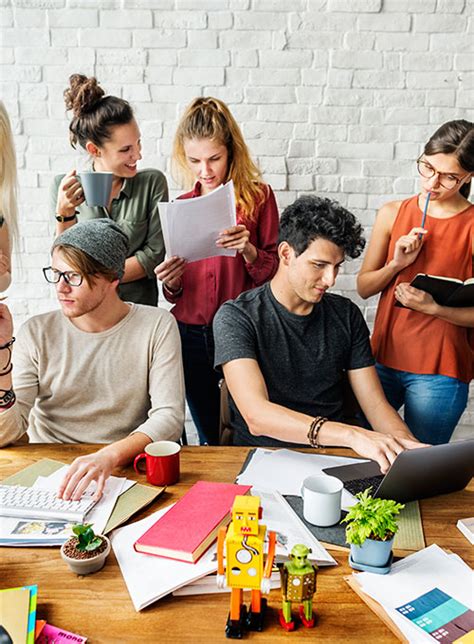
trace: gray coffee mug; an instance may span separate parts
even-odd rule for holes
[[[98,172],[82,172],[77,175],[82,186],[86,202],[89,207],[94,207],[99,206],[108,207],[112,186],[113,174],[109,172]]]

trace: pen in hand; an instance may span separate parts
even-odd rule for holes
[[[424,228],[425,224],[426,216],[431,194],[432,193],[428,192],[426,198],[425,204],[423,212],[421,224],[421,228]],[[423,234],[419,233],[418,238],[420,240],[422,239],[422,235]]]

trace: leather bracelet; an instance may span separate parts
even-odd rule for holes
[[[4,371],[0,372],[0,377],[8,375],[12,371],[13,367],[13,365],[10,361],[9,367]]]
[[[0,409],[7,409],[13,406],[16,401],[16,395],[13,389],[5,390],[0,388],[0,392],[4,392],[2,396],[0,396]]]
[[[324,423],[329,420],[325,417],[317,416],[312,421],[307,435],[309,443],[312,447],[318,449],[322,447],[318,440],[318,437],[320,430]]]
[[[0,345],[0,350],[2,350],[10,348],[16,340],[15,336],[14,338],[13,336],[7,343],[1,346]]]
[[[56,213],[55,217],[56,221],[61,222],[59,223],[64,223],[72,221],[77,218],[78,211],[77,213],[77,211],[72,215],[68,216],[64,216]]]

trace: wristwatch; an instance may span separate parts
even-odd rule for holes
[[[56,222],[57,221],[61,223],[69,222],[77,218],[77,212],[73,213],[75,214],[69,216],[65,216],[58,214],[55,215]]]

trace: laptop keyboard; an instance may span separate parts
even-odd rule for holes
[[[352,494],[354,495],[360,492],[362,492],[369,487],[372,487],[372,493],[376,493],[375,492],[381,483],[385,475],[378,475],[372,477],[350,480],[343,483],[344,487]]]

